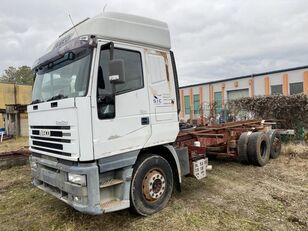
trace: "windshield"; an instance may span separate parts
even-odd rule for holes
[[[64,55],[64,57],[60,59],[50,63],[42,68],[37,72],[35,81],[33,89],[32,99],[33,103],[37,103],[59,99],[73,97],[77,97],[86,96],[90,72],[91,58],[91,49],[83,49],[79,51],[74,53],[70,52]]]

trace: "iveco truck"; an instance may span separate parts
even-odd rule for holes
[[[35,186],[53,195],[81,212],[91,214],[100,214],[124,209],[130,207],[141,215],[150,215],[165,207],[174,189],[180,190],[182,176],[194,176],[198,179],[205,178],[208,162],[206,156],[226,156],[239,159],[242,163],[263,166],[272,158],[277,158],[281,149],[279,132],[270,128],[274,123],[261,120],[240,121],[227,124],[186,130],[179,133],[179,117],[180,103],[176,66],[170,43],[170,34],[166,23],[142,17],[116,13],[104,13],[91,19],[86,19],[61,35],[50,47],[46,54],[36,61],[33,68],[35,75],[32,97],[33,101],[27,108],[29,116],[29,143],[31,154],[30,159],[33,181]]]
[[[34,185],[60,199],[81,212],[91,214],[100,214],[132,207],[139,214],[148,215],[158,211],[166,205],[174,188],[179,189],[182,175],[188,174],[189,164],[187,149],[177,149],[173,146],[179,131],[179,107],[178,84],[175,61],[171,49],[169,29],[166,23],[148,18],[109,12],[83,21],[64,33],[51,45],[46,53],[36,61],[33,67],[35,78],[33,89],[32,103],[28,106],[30,135],[29,142],[31,154],[30,160]],[[205,165],[205,159],[201,159]]]

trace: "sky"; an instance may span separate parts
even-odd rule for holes
[[[34,61],[42,55],[50,44],[61,34],[72,26],[68,15],[70,14],[75,24],[88,17],[92,17],[100,13],[104,10],[133,14],[149,17],[167,22],[170,28],[172,48],[175,54],[179,79],[181,86],[263,72],[300,66],[308,65],[308,0],[192,0],[96,0],[83,1],[79,0],[55,0],[51,1],[35,0],[1,0],[0,9],[0,75],[9,66],[32,65]]]

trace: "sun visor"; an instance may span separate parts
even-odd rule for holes
[[[44,66],[51,62],[52,62],[64,56],[64,54],[70,51],[75,52],[73,51],[78,50],[84,48],[95,47],[96,45],[96,40],[95,36],[89,35],[84,35],[76,38],[70,39],[73,35],[68,35],[57,41],[53,47],[53,49],[49,52],[43,56],[36,60],[32,68],[34,70],[40,67],[40,66]]]

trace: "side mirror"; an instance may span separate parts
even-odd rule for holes
[[[109,62],[109,79],[110,83],[114,84],[118,84],[126,82],[125,81],[125,71],[124,60],[122,59],[115,59],[110,61]]]

